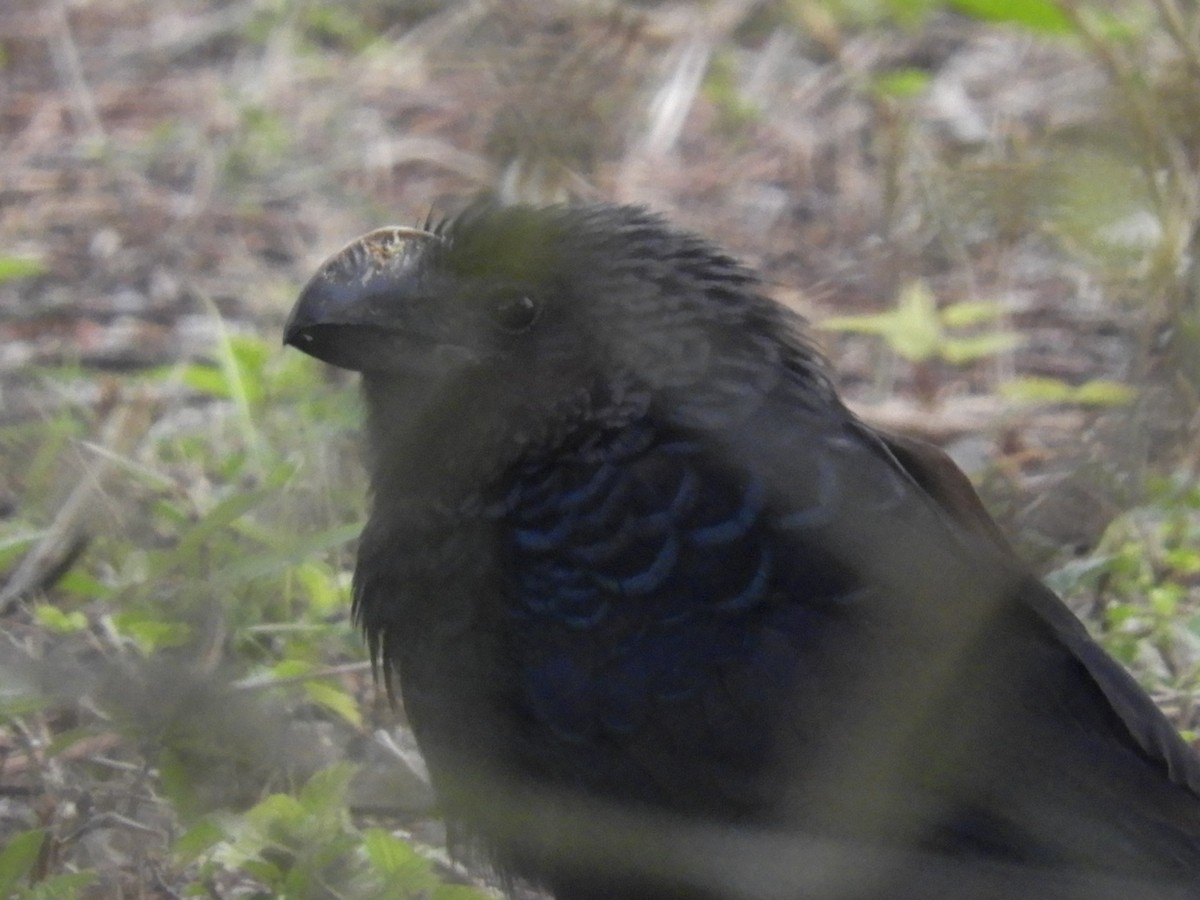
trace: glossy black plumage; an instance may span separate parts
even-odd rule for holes
[[[284,341],[363,375],[374,508],[363,534],[355,580],[355,611],[388,678],[394,673],[448,818],[509,871],[549,886],[562,898],[1200,897],[1200,765],[1146,695],[1087,635],[1071,613],[1015,559],[961,473],[936,449],[873,431],[844,409],[794,316],[761,294],[755,276],[715,248],[634,207],[500,208],[482,203],[433,230],[383,229],[359,240],[321,267],[293,310]]]

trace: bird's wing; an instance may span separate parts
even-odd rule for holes
[[[1147,698],[1145,693],[1132,677],[1091,639],[1079,621],[1052,591],[1031,577],[1023,581],[1022,596],[1026,605],[1050,626],[1056,636],[1085,670],[1135,742],[1153,762],[1161,766],[1171,780],[1200,797],[1200,759],[1183,741],[1169,722]],[[910,438],[879,432],[879,437],[898,463],[927,494],[961,527],[996,544],[1004,554],[1011,553],[1008,542],[985,509],[969,481],[948,456],[938,448]]]
[[[1093,789],[1102,795],[1097,836],[1064,843],[1078,857],[1080,843],[1130,842],[1127,832],[1166,830],[1171,838],[1146,839],[1181,855],[1197,852],[1172,823],[1181,814],[1199,831],[1191,785],[1196,763],[1164,717],[1058,601],[1018,566],[962,476],[932,465],[909,444],[881,439],[844,412],[765,406],[727,434],[690,432],[650,422],[602,435],[545,465],[532,463],[516,476],[506,501],[503,558],[531,768],[611,799],[637,800],[687,813],[793,819],[832,829],[872,827],[887,835],[933,823],[927,846],[972,844],[983,854],[1036,857],[1052,823],[1018,837],[1024,814],[1086,813]],[[1142,810],[1120,822],[1120,803]],[[876,783],[874,793],[848,787]]]
[[[878,431],[873,432],[908,475],[952,518],[962,527],[992,541],[1005,552],[1011,551],[1007,539],[987,511],[970,481],[947,454],[936,446],[902,435]]]

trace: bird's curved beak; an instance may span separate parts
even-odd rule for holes
[[[416,228],[389,225],[360,236],[325,261],[304,287],[284,326],[283,343],[338,367],[359,371],[389,370],[404,365],[394,341],[402,315],[403,299],[416,289],[418,278],[416,266],[424,242],[439,239],[435,233]]]

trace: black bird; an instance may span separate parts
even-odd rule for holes
[[[447,818],[462,838],[488,849],[503,871],[549,887],[560,900],[702,898],[1200,898],[1200,764],[1147,695],[1093,642],[1067,608],[1017,560],[962,474],[939,450],[869,428],[844,407],[797,317],[767,297],[754,274],[715,247],[638,207],[502,207],[482,200],[438,227],[382,229],[361,237],[325,263],[305,288],[285,328],[285,343],[363,376],[373,509],[360,540],[353,608],[390,688],[394,674]]]

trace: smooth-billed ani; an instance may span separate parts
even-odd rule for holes
[[[388,682],[394,675],[450,824],[490,850],[503,870],[548,886],[561,900],[699,898],[1200,897],[1200,764],[1146,694],[1094,643],[1068,609],[1016,559],[962,474],[939,450],[874,430],[845,409],[797,317],[766,296],[754,274],[712,245],[637,207],[501,207],[482,200],[436,228],[375,230],[328,260],[305,288],[286,325],[285,342],[337,366],[363,372],[373,510],[361,536],[353,608]]]

